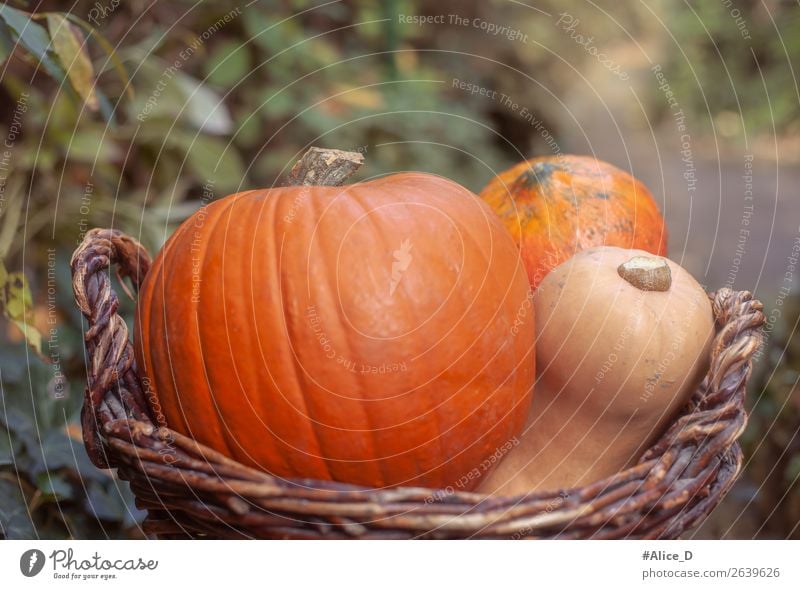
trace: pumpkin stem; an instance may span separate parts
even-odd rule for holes
[[[665,259],[660,257],[636,256],[618,266],[617,270],[619,275],[628,282],[637,288],[644,291],[651,291],[666,292],[671,286],[672,280],[670,268]]]
[[[311,147],[293,167],[288,176],[286,182],[287,186],[340,186],[364,163],[364,158],[361,153],[315,147]]]

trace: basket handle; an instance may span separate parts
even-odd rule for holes
[[[76,302],[89,325],[84,337],[87,354],[87,386],[81,413],[83,437],[87,452],[93,463],[100,468],[111,468],[100,441],[100,427],[117,418],[131,416],[146,422],[153,423],[153,417],[135,372],[135,360],[127,326],[123,318],[118,314],[119,300],[112,286],[110,267],[116,264],[116,273],[127,292],[123,278],[128,277],[138,291],[151,265],[151,257],[139,242],[118,230],[108,229],[93,229],[87,232],[82,242],[73,255],[71,261],[73,290]],[[107,401],[106,396],[110,390],[113,394]]]
[[[676,420],[654,445],[650,447],[640,460],[640,463],[662,456],[674,446],[683,444],[693,446],[697,454],[685,475],[696,476],[725,449],[733,446],[743,432],[747,422],[747,414],[744,407],[747,382],[752,372],[752,358],[763,343],[762,328],[766,321],[762,303],[753,297],[749,291],[736,291],[726,287],[709,294],[716,320],[717,332],[712,343],[709,365],[705,377],[689,403],[699,411],[691,411]]]
[[[703,409],[718,404],[719,399],[733,400],[738,403],[744,403],[745,385],[752,372],[752,360],[764,341],[763,327],[767,321],[763,311],[763,304],[748,291],[735,291],[726,287],[718,290],[710,296],[713,309],[719,329],[712,346],[710,367],[704,386],[708,389],[701,403]]]

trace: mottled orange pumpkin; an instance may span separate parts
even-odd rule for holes
[[[564,155],[534,158],[520,163],[492,179],[479,195],[497,212],[520,249],[531,284],[535,289],[547,273],[579,251],[602,245],[641,250],[663,256],[667,249],[667,228],[653,197],[644,185],[629,174],[607,163],[585,156]]]
[[[472,471],[522,429],[534,383],[534,321],[527,278],[516,247],[490,208],[470,191],[449,180],[426,174],[404,173],[343,187],[296,186],[244,192],[213,202],[185,222],[164,246],[144,282],[137,308],[135,343],[138,366],[147,377],[168,426],[242,462],[281,476],[331,480],[375,486],[416,485],[470,489],[478,482]]]

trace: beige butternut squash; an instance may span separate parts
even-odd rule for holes
[[[677,410],[686,403],[705,372],[715,325],[710,302],[702,287],[687,271],[668,259],[639,250],[599,246],[577,254],[547,275],[535,293],[537,340],[537,389],[526,428],[519,443],[482,483],[479,491],[510,496],[540,490],[555,490],[588,484],[635,464],[645,450],[673,419]]]

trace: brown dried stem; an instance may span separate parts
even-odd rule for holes
[[[363,154],[333,149],[311,147],[293,167],[286,180],[286,186],[341,186],[354,173],[359,169],[364,162]]]

